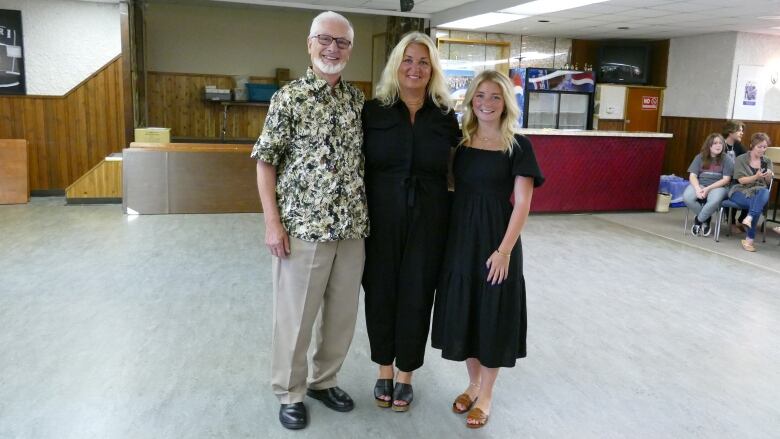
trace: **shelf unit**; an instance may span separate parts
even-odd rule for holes
[[[224,107],[222,113],[223,113],[222,120],[220,136],[220,142],[224,143],[226,134],[227,126],[228,111],[229,107],[234,106],[264,107],[269,107],[270,102],[261,102],[239,101],[208,101],[211,102],[217,102]]]

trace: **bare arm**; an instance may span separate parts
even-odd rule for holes
[[[533,178],[520,176],[516,176],[514,184],[514,194],[515,202],[508,226],[503,239],[497,250],[493,252],[486,263],[489,270],[487,281],[494,285],[503,282],[508,276],[508,272],[511,252],[515,245],[527,220],[530,209],[530,205],[533,191]]]
[[[738,180],[739,183],[745,185],[750,183],[755,182],[762,178],[764,178],[768,182],[767,176],[769,175],[771,179],[771,174],[769,174],[769,171],[762,173],[760,169],[759,171],[752,175],[741,177]]]
[[[276,167],[259,159],[257,162],[257,182],[259,194],[263,209],[265,224],[265,243],[272,255],[282,258],[287,257],[290,253],[290,247],[288,234],[281,223],[279,211],[276,199]]]
[[[689,180],[694,189],[697,193],[699,192],[701,188],[698,179],[697,175],[694,173],[690,173],[689,176]]]

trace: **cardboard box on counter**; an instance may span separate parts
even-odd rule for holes
[[[152,127],[145,128],[135,128],[135,142],[154,143],[170,143],[170,128]]]

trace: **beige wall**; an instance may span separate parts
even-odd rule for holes
[[[0,9],[20,10],[22,15],[23,45],[23,55],[27,95],[64,95],[121,53],[120,14],[118,5],[65,0],[0,0]]]
[[[274,77],[276,67],[290,68],[291,77],[297,77],[303,74],[310,63],[306,48],[306,40],[312,19],[320,11],[260,7],[200,6],[158,3],[148,3],[146,13],[147,56],[148,70],[153,71],[214,74],[247,75]],[[362,15],[348,15],[355,28],[355,44],[350,62],[344,73],[345,80],[372,81],[372,34],[384,31],[385,18]]]

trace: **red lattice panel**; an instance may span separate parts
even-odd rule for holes
[[[608,137],[538,135],[527,135],[533,145],[539,164],[546,179],[545,184],[534,191],[531,207],[531,212],[587,212],[604,211],[653,210],[656,204],[657,193],[667,138]]]

